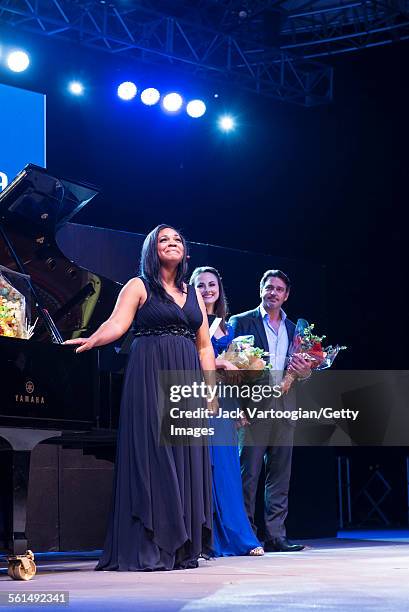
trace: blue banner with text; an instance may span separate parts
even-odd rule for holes
[[[1,84],[0,85],[0,192],[4,189],[22,169],[28,163],[33,163],[40,166],[45,167],[46,163],[46,99],[45,95]]]

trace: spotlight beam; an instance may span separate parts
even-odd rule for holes
[[[28,54],[24,51],[20,50],[16,50],[9,53],[7,57],[7,64],[10,70],[16,73],[19,73],[24,71],[29,67],[30,61]]]
[[[206,111],[206,107],[205,103],[201,100],[197,99],[193,100],[191,100],[187,105],[186,110],[188,115],[193,118],[198,118],[202,117],[205,113]]]
[[[218,125],[221,130],[225,132],[229,132],[235,129],[235,122],[233,117],[229,115],[225,115],[220,117],[218,121]]]
[[[73,81],[69,83],[68,88],[69,92],[74,95],[79,96],[83,94],[84,92],[84,88],[83,84],[78,81]]]
[[[177,92],[173,92],[166,95],[163,100],[163,108],[168,112],[174,113],[180,110],[183,104],[183,100],[181,96]]]
[[[141,93],[141,99],[142,103],[148,106],[152,106],[154,105],[159,101],[160,97],[160,92],[155,88],[151,87],[144,89]]]
[[[122,83],[118,86],[117,93],[119,97],[120,98],[125,101],[129,101],[136,97],[137,92],[137,88],[136,86],[133,82],[129,81],[127,81]]]

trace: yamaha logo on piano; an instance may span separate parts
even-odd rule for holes
[[[20,404],[22,403],[26,404],[45,405],[45,399],[43,395],[34,395],[35,386],[32,380],[27,380],[25,384],[25,389],[26,393],[20,395],[19,393],[15,395],[15,401]]]

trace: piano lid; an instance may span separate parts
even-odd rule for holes
[[[95,188],[82,182],[70,181],[52,176],[43,168],[28,164],[0,195],[0,264],[7,268],[29,275],[31,282],[31,289],[34,296],[32,303],[32,320],[42,316],[36,328],[35,339],[48,341],[52,336],[57,342],[82,334],[90,335],[110,315],[121,286],[80,266],[81,262],[70,261],[59,248],[55,240],[55,233],[99,192]],[[55,324],[50,327],[49,319]]]
[[[0,194],[0,217],[6,219],[11,216],[21,218],[22,222],[34,224],[36,230],[41,229],[44,233],[53,234],[62,225],[69,220],[93,198],[99,193],[95,187],[83,182],[61,179],[51,176],[45,169],[33,164],[28,164]]]

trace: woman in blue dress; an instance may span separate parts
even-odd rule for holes
[[[246,515],[243,498],[237,437],[236,424],[233,419],[220,418],[214,420],[215,438],[223,441],[223,445],[213,445],[211,449],[212,459],[214,517],[213,528],[214,542],[213,546],[215,556],[224,556],[245,555],[260,556],[265,553],[253,531]],[[222,319],[211,337],[216,359],[216,368],[233,370],[237,368],[219,356],[229,345],[233,339],[233,329],[226,321],[227,313],[227,304],[220,274],[214,267],[198,267],[192,274],[190,281],[201,293],[206,308],[210,327],[216,318]],[[229,409],[227,405],[228,399],[219,400],[221,408]]]

